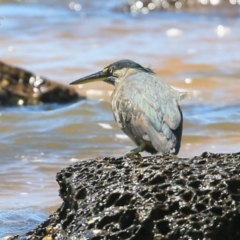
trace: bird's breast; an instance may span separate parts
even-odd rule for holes
[[[118,123],[119,127],[124,130],[125,129],[128,127],[134,113],[134,108],[129,99],[120,92],[113,92],[112,98],[111,101],[113,114],[117,123]],[[118,90],[121,91],[121,89]]]

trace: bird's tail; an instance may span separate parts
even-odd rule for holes
[[[179,102],[180,102],[185,99],[190,99],[191,98],[188,92],[179,92],[178,101]]]
[[[178,102],[178,103],[182,101],[183,100],[188,98],[189,99],[191,98],[189,93],[187,92],[182,91],[186,89],[175,88],[177,87],[171,87],[174,92],[174,94]]]

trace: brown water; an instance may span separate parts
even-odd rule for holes
[[[116,60],[129,58],[145,66],[151,66],[162,79],[174,87],[189,91],[192,98],[181,103],[184,116],[184,126],[182,146],[179,157],[192,157],[205,151],[218,152],[239,152],[240,130],[240,96],[239,92],[240,70],[240,23],[239,4],[234,5],[235,14],[226,16],[215,13],[171,12],[157,12],[133,15],[112,10],[124,1],[103,1],[80,1],[76,3],[68,1],[55,1],[13,2],[0,4],[0,60],[24,68],[53,80],[67,84],[81,77],[99,70]],[[99,156],[120,156],[135,146],[121,131],[114,122],[109,103],[109,98],[112,87],[103,83],[89,84],[79,88],[79,92],[88,96],[89,100],[66,106],[11,108],[0,110],[0,190],[0,237],[12,233],[22,233],[32,228],[58,207],[61,201],[58,196],[58,186],[55,180],[56,172],[77,160],[92,158]]]

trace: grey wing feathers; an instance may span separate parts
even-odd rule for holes
[[[170,87],[165,83],[153,75],[147,73],[141,72],[130,76],[131,80],[126,79],[124,80],[127,84],[123,85],[124,91],[129,98],[132,104],[141,109],[157,131],[162,132],[167,136],[169,135],[168,127],[174,130],[177,129],[181,122],[181,114],[178,107],[178,103],[179,93]],[[163,123],[166,123],[166,127]]]

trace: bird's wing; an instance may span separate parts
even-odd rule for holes
[[[178,99],[179,93],[162,81],[152,74],[141,72],[130,76],[124,80],[125,84],[122,85],[125,96],[127,96],[132,105],[144,112],[147,118],[158,132],[164,132],[164,125],[166,125],[173,130],[177,129],[181,122],[181,114],[178,105]]]

